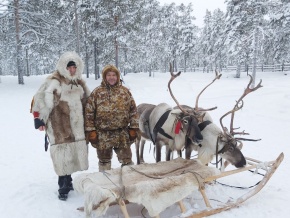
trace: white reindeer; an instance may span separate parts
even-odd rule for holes
[[[235,137],[235,135],[248,135],[248,133],[242,132],[235,132],[233,126],[234,114],[243,107],[243,98],[248,94],[256,90],[261,87],[262,79],[257,86],[251,89],[250,85],[252,82],[252,78],[250,75],[250,81],[247,87],[242,95],[236,103],[233,109],[226,113],[220,118],[220,122],[221,128],[212,122],[212,120],[207,111],[202,123],[199,124],[200,129],[203,136],[203,141],[197,145],[196,143],[190,144],[186,147],[186,158],[189,159],[191,154],[191,151],[194,150],[198,152],[198,158],[202,163],[207,164],[213,159],[214,155],[219,155],[233,165],[238,168],[242,167],[246,165],[246,161],[241,151],[240,150],[242,146],[242,141],[257,141],[261,139],[256,140],[252,139],[240,138]],[[222,120],[231,113],[230,131],[223,125]],[[196,109],[191,109],[196,111]]]

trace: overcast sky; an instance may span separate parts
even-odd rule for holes
[[[193,13],[196,18],[195,24],[199,26],[199,27],[203,26],[203,18],[205,15],[206,9],[210,10],[208,11],[213,11],[218,8],[225,12],[226,10],[226,4],[223,2],[226,0],[159,0],[162,6],[164,4],[169,4],[173,2],[179,5],[179,4],[183,3],[186,5],[188,5],[191,1],[193,5]]]

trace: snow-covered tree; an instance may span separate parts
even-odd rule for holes
[[[181,5],[177,7],[178,11],[178,32],[179,38],[177,46],[177,55],[180,57],[181,61],[180,65],[183,66],[185,72],[187,71],[187,67],[191,60],[189,59],[190,57],[190,51],[195,50],[195,46],[197,38],[198,28],[197,26],[193,24],[193,22],[195,18],[193,14],[192,4],[191,3],[187,6],[186,6],[182,4]]]
[[[199,41],[199,50],[202,51],[201,55],[203,62],[204,70],[208,71],[216,69],[221,69],[226,59],[226,50],[223,44],[224,42],[225,17],[223,12],[219,9],[216,9],[213,13],[207,10],[204,19],[204,25]]]
[[[275,1],[271,1],[269,5],[269,6],[271,10],[269,10],[269,14],[272,33],[273,38],[272,39],[273,44],[271,48],[273,55],[273,59],[276,61],[281,63],[286,62],[290,62],[290,56],[289,52],[290,48],[290,1],[288,0],[277,0]]]
[[[257,61],[260,62],[262,61],[258,60],[258,53],[259,45],[264,44],[258,39],[264,39],[258,36],[263,34],[264,29],[263,22],[262,22],[267,11],[267,0],[258,0],[260,1],[252,0],[247,1],[239,0],[226,0],[227,5],[226,24],[226,32],[227,36],[226,39],[225,44],[228,45],[229,50],[228,50],[231,55],[236,61],[237,66],[237,70],[236,77],[239,78],[240,76],[240,72],[241,64],[249,64],[249,61],[252,60],[253,68],[253,77],[254,77],[252,85],[256,84],[255,83],[255,72]]]

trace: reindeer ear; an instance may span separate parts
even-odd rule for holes
[[[184,116],[185,116],[183,112],[179,112],[181,113],[177,114],[177,119],[181,120]]]
[[[225,143],[226,141],[227,143],[227,138],[223,135],[221,135],[219,139],[220,141]]]
[[[196,113],[195,117],[197,117],[198,121],[198,122],[202,123],[204,120],[204,118],[206,114],[205,112],[201,113],[203,112],[199,112],[197,113]]]
[[[192,110],[188,109],[185,110],[188,114],[192,114]]]

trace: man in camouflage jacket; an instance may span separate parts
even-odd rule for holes
[[[120,79],[120,72],[114,65],[108,65],[103,68],[102,75],[103,79],[101,85],[94,90],[89,97],[85,109],[85,129],[87,136],[87,138],[90,142],[92,146],[96,148],[99,161],[99,171],[110,170],[111,168],[112,150],[114,150],[117,155],[119,162],[123,165],[132,164],[132,154],[130,146],[137,136],[137,132],[139,127],[137,110],[135,102],[131,93],[126,87],[122,86]]]

